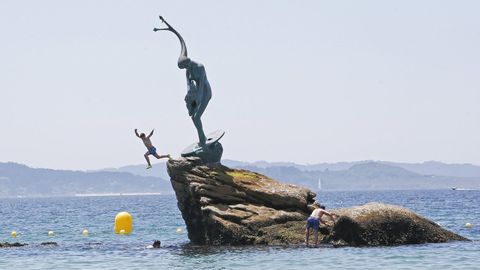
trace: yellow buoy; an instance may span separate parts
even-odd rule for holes
[[[56,234],[52,231],[48,231],[48,236],[53,236]]]
[[[89,235],[89,231],[86,229],[85,228],[82,232],[82,233],[84,236],[88,236]]]
[[[11,233],[11,237],[15,238],[16,236],[17,238],[17,232],[16,231],[12,231]]]
[[[183,229],[182,231],[182,228],[177,228],[176,231],[176,233],[182,233]]]
[[[471,228],[474,226],[470,223],[466,223],[465,226],[467,228]]]
[[[114,227],[115,233],[120,234],[127,234],[131,233],[132,229],[132,216],[127,212],[121,212],[116,215],[115,219],[115,223]]]

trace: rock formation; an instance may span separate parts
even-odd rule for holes
[[[30,244],[25,243],[21,243],[17,242],[11,243],[7,242],[1,243],[0,241],[0,248],[4,248],[21,247],[27,246]],[[38,245],[42,246],[57,246],[59,245],[55,242],[43,242]]]
[[[296,245],[303,244],[305,220],[313,209],[313,204],[316,194],[305,188],[281,183],[261,174],[244,170],[231,169],[220,164],[203,164],[200,159],[188,157],[169,161],[167,167],[178,202],[178,206],[186,223],[189,238],[194,244],[209,245]],[[326,226],[322,230],[325,234],[321,242],[339,245],[366,246],[407,244],[431,242],[443,242],[451,240],[466,240],[465,238],[443,229],[436,224],[415,214],[411,211],[401,207],[376,203],[371,203],[362,206],[332,211],[340,216],[335,225],[330,220],[325,220]]]
[[[28,244],[21,243],[17,242],[13,243],[5,242],[4,243],[0,243],[0,248],[5,248],[18,247],[27,246]]]
[[[324,237],[323,242],[332,243],[335,245],[344,245],[367,246],[392,245],[445,242],[455,240],[463,241],[467,239],[444,229],[434,222],[427,219],[416,214],[411,210],[398,206],[379,203],[369,203],[364,205],[332,211],[340,216],[333,227],[330,235]]]

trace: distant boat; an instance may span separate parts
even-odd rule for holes
[[[457,190],[457,187],[451,187],[452,190]]]

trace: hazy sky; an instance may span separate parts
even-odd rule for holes
[[[205,65],[214,95],[203,117],[205,132],[224,129],[224,158],[248,161],[262,160],[307,163],[363,160],[367,159],[412,162],[435,160],[452,163],[480,163],[480,1],[317,1],[85,1],[35,1],[1,0],[0,8],[0,161],[14,161],[37,167],[89,169],[144,163],[143,154],[146,150],[132,130],[137,127],[143,132],[155,127],[153,141],[160,153],[171,153],[176,156],[198,137],[183,102],[186,91],[184,71],[177,68],[176,63],[180,48],[177,38],[169,32],[152,33],[152,28],[161,26],[158,15],[163,15],[185,38],[190,57]]]

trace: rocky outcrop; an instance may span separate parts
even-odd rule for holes
[[[333,210],[340,217],[336,222],[329,235],[323,238],[322,242],[331,243],[337,245],[372,246],[429,243],[434,243],[445,242],[455,240],[463,241],[468,239],[446,230],[442,228],[437,224],[427,219],[416,214],[411,210],[398,206],[379,203],[369,203],[364,205],[343,209]]]
[[[43,242],[39,245],[44,246],[58,246],[58,243],[49,241],[50,242]]]
[[[275,237],[284,238],[290,230],[288,225],[298,226],[298,221],[303,222],[309,210],[309,205],[313,203],[315,194],[305,188],[280,183],[260,174],[243,170],[233,170],[219,164],[203,165],[199,158],[187,158],[178,160],[170,160],[167,164],[168,173],[171,177],[171,182],[177,197],[178,205],[186,224],[189,238],[193,243],[200,244],[218,245],[229,244],[235,245],[246,244],[265,244],[276,243]],[[286,238],[284,242],[298,242]],[[284,226],[284,231],[275,228],[279,226]]]
[[[13,243],[5,242],[4,243],[0,243],[0,248],[4,248],[21,247],[27,246],[30,244],[25,243],[21,243],[17,242]],[[57,246],[59,245],[55,242],[43,242],[38,245],[42,246]]]
[[[25,244],[17,242],[13,243],[5,242],[4,243],[0,243],[0,248],[4,248],[19,247],[26,246],[29,244]]]
[[[168,161],[167,167],[178,202],[178,206],[186,223],[189,238],[194,244],[219,245],[253,245],[257,244],[274,245],[297,245],[303,243],[305,220],[313,209],[315,194],[308,189],[279,182],[260,174],[244,170],[231,169],[220,164],[202,164],[199,158],[184,158]],[[335,225],[327,219],[322,230],[325,234],[322,238],[322,242],[337,245],[345,245],[360,246],[408,244],[412,243],[441,242],[452,240],[465,240],[465,238],[445,230],[436,224],[404,208],[385,204],[371,203],[363,206],[346,209],[332,210],[340,216]]]

